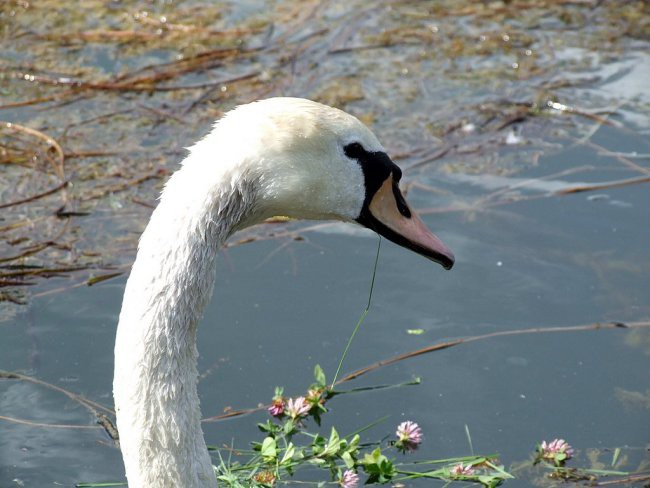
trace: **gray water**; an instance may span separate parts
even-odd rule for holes
[[[426,221],[456,251],[458,265],[449,273],[387,242],[382,246],[371,311],[354,344],[344,370],[352,370],[398,353],[416,349],[442,340],[497,331],[631,319],[648,314],[648,252],[644,244],[650,241],[647,188],[634,186],[604,191],[595,200],[588,194],[540,199],[510,205],[492,214],[480,214],[469,224],[462,213],[426,217]],[[334,401],[325,421],[350,432],[376,418],[389,417],[367,435],[378,439],[404,419],[417,420],[427,436],[422,450],[432,459],[469,453],[464,427],[468,425],[476,452],[498,452],[506,465],[527,459],[536,442],[558,436],[569,439],[584,464],[587,450],[623,447],[635,464],[641,460],[649,438],[647,408],[623,402],[619,390],[646,392],[648,388],[648,332],[617,330],[495,338],[429,354],[382,369],[358,380],[357,385],[384,384],[422,377],[421,386],[354,395]],[[200,329],[200,369],[213,371],[199,383],[204,416],[218,415],[225,408],[253,407],[270,399],[274,385],[284,385],[288,394],[300,394],[309,383],[316,362],[332,375],[351,329],[366,302],[377,240],[372,234],[311,233],[307,242],[259,242],[221,252],[216,290]],[[11,323],[3,324],[2,361],[4,369],[25,371],[110,406],[111,400],[112,348],[124,279],[32,300]],[[8,486],[15,477],[30,486],[122,479],[121,456],[101,430],[42,429],[4,423],[2,427],[2,480]],[[24,382],[2,381],[1,414],[46,423],[94,425],[90,414],[58,393]],[[254,426],[264,413],[205,425],[207,442],[242,442],[259,437]],[[466,183],[450,180],[446,186],[461,191],[472,191]],[[507,484],[525,487],[531,482],[525,478]],[[562,151],[545,163],[552,165],[564,155]],[[407,329],[424,329],[421,335],[408,335]]]
[[[614,107],[611,124],[554,113],[498,131],[468,131],[460,143],[468,152],[448,155],[437,164],[405,174],[405,181],[436,187],[435,193],[411,187],[408,197],[427,223],[455,253],[458,264],[449,272],[386,241],[382,243],[371,309],[343,366],[346,373],[385,358],[452,339],[513,330],[646,320],[650,315],[650,200],[647,183],[559,196],[551,193],[577,185],[620,180],[645,174],[623,163],[617,153],[648,171],[649,140],[647,40],[626,40],[623,54],[607,56],[589,47],[538,46],[542,57],[553,51],[553,71],[569,77],[598,79],[561,92],[563,101],[592,111]],[[416,458],[431,459],[470,454],[466,425],[475,453],[496,454],[516,476],[506,487],[545,486],[554,483],[527,466],[536,443],[562,436],[577,450],[571,466],[610,468],[614,448],[623,450],[615,469],[647,472],[650,461],[650,330],[620,328],[613,330],[543,333],[496,337],[434,352],[378,369],[345,387],[400,383],[419,376],[421,385],[342,396],[332,401],[322,431],[334,425],[344,434],[383,417],[388,418],[364,434],[365,441],[380,440],[404,420],[418,421],[426,438]],[[348,337],[367,302],[378,239],[350,225],[332,224],[313,230],[294,228],[304,239],[281,238],[259,241],[221,251],[214,295],[199,329],[200,393],[204,417],[269,402],[275,385],[284,385],[286,395],[301,395],[312,381],[313,366],[319,363],[331,378]],[[393,152],[441,146],[458,134],[441,137],[428,123],[472,122],[484,116],[474,105],[502,97],[529,99],[534,81],[504,78],[487,85],[467,77],[464,62],[477,69],[503,65],[504,52],[478,59],[420,59],[419,46],[360,52],[349,58],[323,57],[316,74],[292,80],[291,95],[314,96],[315,79],[338,75],[357,66],[366,91],[364,99],[350,102],[346,108],[362,116],[373,109],[375,130]],[[23,307],[0,301],[0,369],[21,372],[112,407],[113,340],[126,276],[87,287],[72,275],[44,281],[32,288]],[[81,429],[27,425],[0,418],[0,486],[71,486],[77,482],[123,481],[122,457],[91,413],[56,390],[24,381],[0,380],[0,416],[44,424],[85,426]],[[148,212],[109,198],[93,207],[92,218],[80,222],[83,241],[112,241],[141,231]],[[267,416],[264,412],[203,425],[207,443],[242,446],[262,438],[255,425]],[[186,146],[210,125],[205,115],[189,127],[162,126],[149,132],[154,149]],[[330,14],[313,20],[346,27],[345,6],[337,3]],[[24,123],[41,118],[37,111],[13,110],[3,116]],[[373,9],[371,27],[398,15]],[[417,75],[402,73],[400,63],[418,58]],[[133,246],[125,253],[112,251],[111,260],[130,262]],[[97,63],[110,72],[115,52],[103,60],[93,51]],[[458,18],[456,28],[473,32],[471,19]],[[230,6],[232,19],[252,14]],[[145,187],[141,191],[152,200],[159,187]],[[353,45],[368,41],[361,35],[347,39]],[[418,91],[416,98],[403,94],[404,87]],[[110,124],[106,134],[121,130],[118,124]],[[60,116],[76,116],[63,105]],[[502,143],[511,130],[514,144]],[[102,145],[103,129],[94,128]],[[404,167],[418,159],[405,157]],[[116,105],[133,103],[124,97]]]

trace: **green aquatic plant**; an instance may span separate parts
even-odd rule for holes
[[[537,457],[535,462],[546,461],[551,462],[556,466],[563,466],[565,462],[573,457],[574,451],[572,447],[563,439],[555,439],[550,442],[542,441],[542,443],[537,445],[536,449]]]
[[[355,488],[363,477],[365,484],[397,483],[407,479],[426,478],[448,481],[458,480],[475,482],[487,486],[496,486],[512,476],[491,456],[471,456],[436,460],[407,462],[397,458],[400,453],[407,454],[419,447],[423,439],[422,429],[413,421],[402,422],[397,428],[394,438],[385,437],[382,441],[365,443],[361,441],[361,434],[385,419],[343,436],[333,425],[326,434],[310,428],[320,426],[321,416],[328,412],[329,400],[338,395],[358,392],[359,390],[338,391],[328,385],[323,369],[317,365],[314,370],[315,382],[309,386],[307,394],[289,398],[283,397],[283,388],[277,388],[268,411],[270,418],[257,425],[264,436],[262,440],[253,442],[250,450],[210,446],[218,461],[214,467],[218,481],[225,486],[234,488],[278,485],[285,482],[295,481],[298,471],[309,472],[308,479],[323,479],[317,472],[326,471],[330,482],[346,488]],[[321,487],[325,481],[313,482]],[[435,469],[430,469],[430,465],[440,465]]]

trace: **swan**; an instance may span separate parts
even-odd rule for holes
[[[360,224],[450,269],[455,261],[452,253],[423,223],[409,206],[398,188],[401,171],[391,160],[373,133],[356,118],[335,108],[304,99],[272,98],[238,106],[216,122],[208,135],[191,147],[180,168],[169,178],[139,242],[137,255],[126,285],[116,334],[113,388],[117,423],[127,479],[131,488],[182,488],[215,487],[217,482],[203,435],[197,385],[197,325],[213,287],[217,249],[236,231],[277,215],[306,219],[332,219]]]

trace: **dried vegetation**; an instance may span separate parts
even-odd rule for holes
[[[650,7],[643,1],[552,0],[473,2],[442,1],[324,2],[277,2],[262,12],[251,3],[108,1],[78,2],[10,0],[0,4],[0,35],[4,48],[0,68],[0,301],[24,303],[28,286],[40,283],[37,293],[52,293],[62,287],[88,285],[120,275],[129,267],[138,237],[163,181],[183,155],[181,148],[202,135],[219,114],[236,104],[271,95],[307,96],[350,110],[375,129],[407,171],[406,188],[436,196],[425,212],[476,211],[530,197],[511,189],[477,196],[453,197],[431,183],[432,171],[509,175],[538,163],[541,156],[565,143],[582,144],[598,155],[609,152],[590,138],[604,124],[627,134],[635,132],[616,119],[622,103],[604,97],[587,99],[584,90],[604,81],[593,67],[644,50],[650,38]],[[314,228],[276,220],[237,238],[230,245],[268,238],[294,239]],[[650,171],[628,155],[617,153],[610,160],[627,171],[620,179],[596,187],[647,182]],[[643,112],[648,104],[626,102],[626,111]],[[535,197],[593,189],[582,186]],[[594,168],[580,167],[566,169],[582,175]],[[66,281],[43,283],[40,278],[66,277]]]

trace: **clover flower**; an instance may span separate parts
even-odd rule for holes
[[[552,461],[557,465],[561,465],[567,460],[573,457],[574,451],[572,447],[563,439],[555,439],[549,443],[542,441],[541,445],[538,446],[538,456],[543,459]]]
[[[284,413],[285,407],[284,399],[280,396],[281,397],[275,397],[272,401],[271,406],[267,409],[271,416],[276,417],[282,417]]]
[[[417,449],[417,448],[422,441],[423,434],[421,429],[416,422],[406,421],[399,424],[395,433],[398,439],[396,446],[403,451],[409,451]]]
[[[254,475],[253,479],[259,483],[266,485],[273,485],[275,482],[276,478],[274,474],[270,471],[261,471]]]
[[[455,465],[450,471],[453,476],[470,476],[474,474],[475,472],[474,468],[470,465],[463,465],[463,463],[458,463],[460,464]]]
[[[285,413],[293,419],[306,416],[309,411],[311,407],[306,401],[304,397],[301,396],[294,399],[289,399],[285,406]]]
[[[307,395],[306,400],[312,404],[316,404],[320,403],[321,404],[325,403],[325,399],[323,398],[324,388],[317,388],[313,389],[309,389]]]
[[[339,481],[341,488],[356,488],[359,483],[359,476],[355,471],[351,470],[346,470]]]

